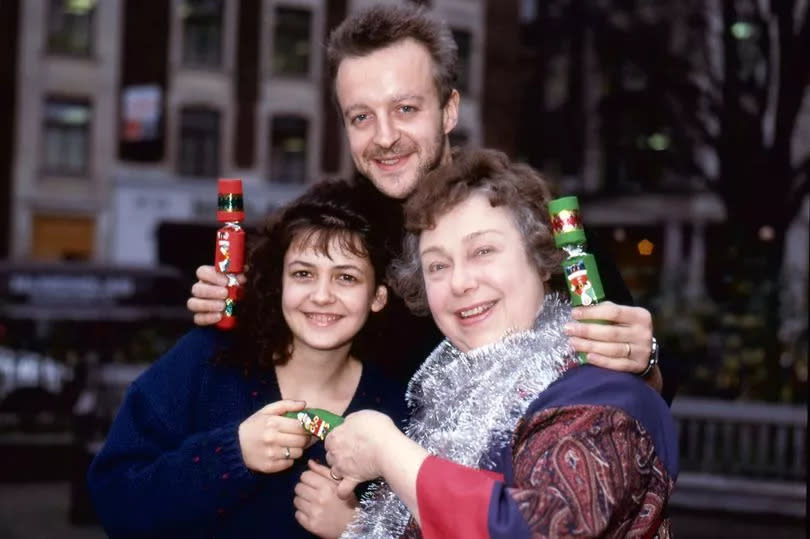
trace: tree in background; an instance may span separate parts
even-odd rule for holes
[[[572,174],[572,161],[580,163],[579,174],[584,175],[587,135],[574,111],[586,111],[589,105],[582,89],[581,74],[596,69],[600,96],[598,108],[602,192],[609,194],[714,190],[726,204],[727,224],[709,232],[707,264],[708,300],[683,339],[672,339],[678,347],[691,340],[696,346],[682,350],[691,357],[707,385],[696,389],[716,393],[718,384],[731,396],[794,400],[806,393],[807,367],[806,345],[788,354],[777,335],[792,322],[794,329],[783,341],[795,341],[802,330],[806,344],[806,269],[804,287],[791,285],[797,276],[782,268],[789,227],[807,198],[810,167],[810,3],[804,0],[693,0],[685,2],[606,0],[590,3],[558,0],[536,3],[536,15],[527,32],[527,43],[535,49],[535,80],[545,80],[545,92],[526,100],[532,129],[539,124],[543,149],[534,153],[529,145],[522,150],[535,165],[545,167],[551,161],[564,173]],[[552,99],[555,87],[567,88],[561,101]],[[780,290],[803,290],[802,298],[783,292],[780,314]],[[561,53],[567,69],[555,69]],[[683,319],[683,302],[672,314]],[[588,66],[588,46],[597,59]],[[674,319],[657,316],[661,326]],[[524,141],[532,131],[524,129]]]
[[[727,226],[715,231],[708,268],[709,294],[716,306],[701,319],[701,328],[706,331],[705,351],[719,361],[698,366],[697,373],[735,394],[757,398],[795,400],[806,386],[807,358],[787,353],[777,330],[803,316],[806,340],[806,285],[804,299],[781,294],[796,276],[782,269],[788,229],[808,193],[808,172],[810,168],[810,139],[799,131],[810,78],[810,21],[807,2],[781,1],[728,0],[682,4],[679,15],[666,20],[645,17],[637,6],[628,6],[630,25],[616,31],[623,33],[621,52],[649,80],[645,86],[646,110],[639,115],[647,121],[671,126],[667,136],[671,151],[663,153],[659,165],[718,193],[724,201],[728,218]]]

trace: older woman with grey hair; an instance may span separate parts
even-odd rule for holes
[[[667,404],[639,376],[579,364],[563,329],[570,319],[570,306],[547,288],[551,275],[559,270],[560,253],[553,244],[547,206],[552,194],[546,181],[528,166],[512,163],[499,151],[462,151],[448,164],[427,175],[407,203],[405,251],[393,269],[394,285],[413,310],[430,312],[445,338],[411,379],[407,396],[412,414],[404,433],[379,411],[354,412],[326,440],[327,458],[340,495],[349,495],[358,483],[379,477],[385,480],[363,503],[345,537],[522,537],[571,536],[584,537],[667,536],[669,527],[663,511],[678,472],[676,434]]]

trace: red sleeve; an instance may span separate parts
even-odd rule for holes
[[[489,537],[489,510],[493,488],[497,482],[503,482],[503,476],[494,472],[469,468],[435,456],[429,456],[423,463],[417,475],[417,500],[421,523],[422,534],[425,539],[455,537],[462,537],[473,539]]]

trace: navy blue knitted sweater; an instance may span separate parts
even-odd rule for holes
[[[237,434],[238,424],[263,406],[282,398],[273,371],[249,379],[233,368],[212,364],[211,360],[216,350],[227,345],[227,337],[212,329],[195,329],[185,336],[131,385],[102,448],[89,469],[88,482],[95,510],[110,537],[265,537],[284,538],[313,537],[294,520],[293,490],[309,458],[325,462],[322,442],[315,444],[287,471],[268,475],[250,472],[242,460]],[[346,412],[375,408],[387,414],[399,424],[406,415],[403,386],[386,379],[375,369],[366,363],[356,392]]]

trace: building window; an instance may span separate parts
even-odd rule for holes
[[[89,133],[91,111],[90,106],[87,102],[51,99],[45,101],[44,120],[44,171],[49,174],[68,175],[85,175],[88,169]]]
[[[296,116],[275,116],[271,122],[270,157],[270,180],[274,182],[302,184],[306,182],[307,158],[307,137],[308,123],[306,119]]]
[[[50,0],[48,13],[47,28],[47,50],[52,53],[85,56],[90,55],[92,49],[93,23],[96,0]]]
[[[453,29],[452,33],[458,48],[459,70],[458,74],[457,89],[462,93],[468,92],[470,88],[471,45],[472,37],[469,31]]]
[[[273,55],[272,60],[272,70],[274,75],[301,77],[309,76],[310,67],[311,34],[310,34],[312,14],[307,10],[280,7],[276,9]]]
[[[32,258],[39,260],[68,261],[91,260],[93,256],[94,245],[95,223],[93,219],[80,217],[44,215],[34,215],[33,219],[32,244]]]
[[[180,114],[180,136],[178,166],[179,174],[189,176],[214,177],[219,176],[220,128],[220,114],[216,110],[197,108],[183,108]]]
[[[217,68],[221,66],[223,42],[223,5],[222,0],[185,0],[182,4],[183,32],[183,63],[189,66],[196,67]]]

